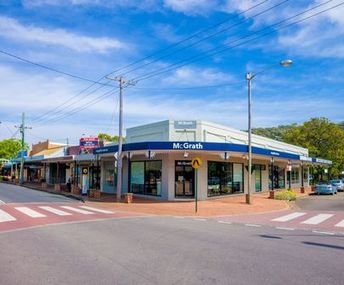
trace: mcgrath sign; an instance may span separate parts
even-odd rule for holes
[[[80,138],[80,150],[86,150],[95,148],[99,147],[99,141],[98,137],[82,137],[84,138]]]

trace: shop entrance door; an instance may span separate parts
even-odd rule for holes
[[[194,197],[194,182],[195,174],[194,170],[191,165],[191,161],[176,161],[175,166],[175,196],[178,197],[190,197],[188,198]]]

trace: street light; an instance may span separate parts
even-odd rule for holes
[[[252,134],[251,121],[251,83],[252,79],[256,77],[256,75],[260,74],[271,68],[275,66],[277,64],[274,64],[263,70],[256,73],[247,72],[246,76],[248,91],[248,165],[248,190],[246,196],[246,202],[247,204],[251,204],[251,186],[252,164],[252,142],[251,138]],[[289,59],[285,59],[287,60],[281,60],[279,64],[283,67],[287,67],[291,65],[293,61]]]

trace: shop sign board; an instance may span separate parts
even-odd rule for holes
[[[85,150],[92,149],[99,147],[99,141],[98,137],[84,137],[80,138],[80,143],[79,145],[81,150]]]
[[[179,121],[174,121],[174,128],[177,129],[196,129],[196,121],[192,120],[177,120]]]

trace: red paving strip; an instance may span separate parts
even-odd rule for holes
[[[249,215],[226,217],[224,216],[217,219],[221,221],[225,221],[234,223],[253,224],[266,225],[276,227],[280,227],[310,230],[329,231],[329,232],[344,233],[344,228],[334,226],[344,219],[344,212],[316,211],[282,211],[284,212],[279,212],[263,214]],[[319,214],[332,214],[333,216],[326,220],[318,224],[313,225],[301,223]],[[296,212],[301,212],[306,214],[302,216],[286,222],[273,221],[273,219],[288,215]]]
[[[141,217],[146,215],[134,213],[112,211],[115,213],[107,214],[96,212],[92,212],[95,214],[89,214],[87,215],[69,211],[59,206],[66,205],[77,208],[82,209],[82,208],[77,207],[83,204],[47,204],[41,203],[43,204],[13,204],[1,205],[0,209],[4,211],[12,216],[17,219],[14,221],[0,222],[0,232],[33,227],[52,224],[64,223],[82,221],[88,221],[108,219],[112,218]],[[42,214],[46,215],[46,217],[33,218],[26,215],[15,209],[15,207],[27,207]],[[39,208],[39,206],[48,206],[73,214],[66,216],[59,216],[43,209]]]

